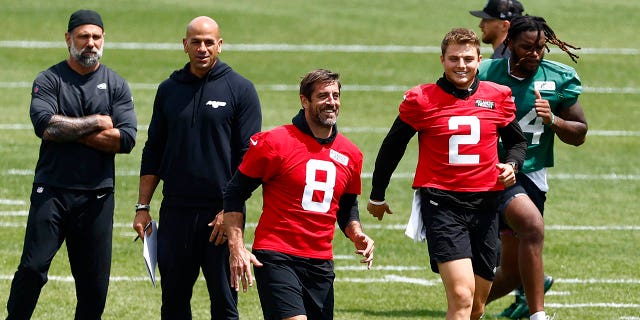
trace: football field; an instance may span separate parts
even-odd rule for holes
[[[430,272],[426,244],[414,242],[403,234],[410,213],[412,196],[411,183],[417,159],[417,137],[412,141],[389,186],[386,197],[395,214],[378,221],[365,212],[375,155],[396,114],[404,91],[416,85],[435,81],[443,74],[439,59],[441,38],[453,27],[468,27],[479,33],[479,20],[467,11],[482,9],[486,1],[385,0],[311,1],[273,0],[194,1],[190,0],[36,1],[0,0],[0,220],[0,318],[5,318],[10,285],[20,257],[39,142],[29,120],[30,88],[36,74],[69,56],[63,39],[70,13],[80,8],[94,9],[102,15],[106,33],[103,62],[124,77],[132,88],[139,127],[136,146],[131,154],[116,156],[116,203],[111,280],[104,319],[160,318],[161,289],[152,287],[143,264],[141,241],[133,242],[135,234],[131,227],[138,190],[138,170],[157,85],[188,61],[181,44],[187,23],[196,16],[207,14],[219,22],[224,42],[220,58],[254,83],[261,98],[264,130],[290,121],[300,108],[297,87],[301,76],[312,69],[325,68],[341,73],[342,89],[339,129],[364,151],[363,186],[360,209],[365,230],[376,242],[374,269],[366,270],[359,262],[351,242],[338,231],[334,241],[336,273],[335,292],[335,319],[444,319],[446,310],[444,291],[438,275]],[[640,39],[639,2],[626,0],[523,0],[526,13],[545,17],[560,39],[581,48],[577,65],[554,45],[546,58],[576,67],[585,88],[580,99],[590,127],[585,145],[575,148],[556,141],[556,167],[549,169],[549,188],[545,212],[545,271],[556,279],[545,300],[547,313],[556,314],[556,319],[603,319],[640,320],[640,164]],[[74,319],[75,291],[64,244],[53,262],[33,319]],[[256,288],[240,294],[241,319],[262,319]],[[195,285],[192,303],[194,319],[208,319],[209,302],[203,279]],[[248,204],[246,243],[251,243],[261,204],[258,190]],[[512,295],[488,304],[486,319],[491,319],[513,301]],[[156,218],[161,196],[159,187],[152,203],[152,216]],[[484,45],[483,54],[488,57],[493,49]]]

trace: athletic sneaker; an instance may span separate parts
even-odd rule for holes
[[[518,320],[516,319],[521,319],[523,318],[528,319],[530,315],[529,313],[529,309],[528,305],[526,302],[518,304],[509,317],[511,319]]]
[[[523,297],[508,317],[512,319],[516,319],[529,318],[529,308],[525,297]],[[545,275],[544,278],[544,293],[546,293],[550,288],[553,285],[554,281],[553,277]],[[555,314],[554,317],[555,319]]]
[[[515,309],[520,305],[522,301],[524,301],[526,306],[526,300],[524,292],[524,289],[521,287],[514,290],[515,300],[515,302],[513,303],[501,312],[495,316],[497,317],[501,317],[510,318]]]
[[[545,275],[544,278],[544,292],[546,295],[546,292],[550,289],[554,282],[554,278],[551,276]],[[554,316],[555,318],[555,315]]]
[[[501,317],[510,318],[513,311],[517,308],[518,304],[514,302],[508,307],[498,314],[497,313],[496,317]]]

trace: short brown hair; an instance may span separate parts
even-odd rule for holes
[[[325,83],[336,82],[340,91],[341,85],[339,79],[339,74],[325,69],[316,69],[306,74],[300,83],[299,94],[305,96],[309,100],[311,100],[311,96],[315,88],[316,83]]]
[[[442,55],[444,56],[447,49],[449,45],[454,44],[468,44],[472,45],[477,48],[478,55],[480,55],[480,41],[475,32],[469,29],[465,28],[454,28],[446,34],[442,41],[441,46]]]

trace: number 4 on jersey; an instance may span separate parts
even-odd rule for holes
[[[532,139],[530,144],[535,145],[539,144],[541,135],[544,131],[544,126],[542,118],[537,116],[535,108],[532,108],[525,116],[521,118],[518,122],[521,127],[523,132],[528,133],[532,133]]]

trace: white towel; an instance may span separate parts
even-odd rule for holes
[[[420,194],[418,189],[414,190],[414,194],[411,214],[405,230],[405,235],[417,242],[426,240],[426,231],[425,231],[421,213],[421,199]]]

